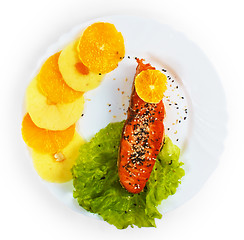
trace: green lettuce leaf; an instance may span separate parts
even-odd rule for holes
[[[183,164],[179,162],[180,150],[166,135],[163,148],[159,154],[148,182],[143,192],[136,194],[130,193],[120,185],[117,166],[118,152],[122,130],[124,122],[110,123],[107,127],[99,131],[91,141],[81,146],[80,151],[80,155],[72,169],[74,190],[73,196],[77,199],[79,205],[88,211],[99,214],[104,220],[120,229],[135,225],[139,227],[156,227],[155,222],[155,218],[161,218],[162,216],[157,209],[162,200],[175,193],[181,179],[184,175],[184,171],[181,167]]]

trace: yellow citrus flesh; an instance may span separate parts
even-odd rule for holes
[[[67,85],[62,76],[59,70],[58,61],[60,54],[60,52],[49,57],[43,65],[38,76],[38,86],[42,93],[53,103],[70,103],[74,101],[78,98],[82,96],[81,92],[76,91]]]
[[[118,32],[114,25],[110,23],[98,22],[86,28],[81,37],[77,48],[78,50],[79,57],[81,61],[84,65],[88,67],[88,69],[96,73],[107,73],[113,70],[117,67],[119,62],[124,58],[125,52],[124,40],[122,34]]]
[[[32,152],[32,156],[34,167],[41,178],[49,182],[56,183],[63,183],[68,181],[72,179],[71,169],[79,155],[79,150],[80,146],[84,143],[84,141],[79,135],[76,131],[75,133],[72,140],[71,141],[66,147],[55,154],[46,154],[40,153],[34,150]]]
[[[100,75],[91,71],[83,64],[78,56],[77,48],[78,40],[74,41],[70,44],[63,50],[62,51],[59,57],[58,63],[60,71],[64,80],[68,86],[77,91],[85,92],[93,89],[99,86],[104,76],[105,75]]]
[[[145,70],[138,74],[135,79],[135,89],[139,97],[144,101],[150,103],[157,103],[161,101],[167,88],[167,77],[163,73],[158,70]]]
[[[53,131],[45,129],[40,128],[35,125],[28,114],[26,114],[23,120],[22,125],[22,135],[25,142],[28,146],[32,148],[36,151],[43,153],[53,153],[57,152],[65,147],[72,140],[75,130],[75,125],[73,125],[67,129],[62,131]]]
[[[41,93],[37,86],[37,80],[35,77],[30,84],[27,89],[26,96],[26,109],[35,125],[41,128],[52,130],[64,130],[68,128],[72,125],[76,123],[80,117],[84,108],[84,97],[82,96],[73,102],[65,104],[54,104],[50,103],[48,99]]]

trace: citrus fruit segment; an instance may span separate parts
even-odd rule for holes
[[[61,53],[58,60],[59,68],[64,80],[67,84],[68,86],[77,91],[85,92],[93,89],[97,87],[103,79],[104,75],[100,75],[89,70],[80,60],[78,56],[77,48],[78,40],[76,40],[67,46]]]
[[[37,80],[35,77],[30,84],[27,89],[26,96],[26,109],[35,125],[41,128],[52,130],[65,130],[76,122],[80,117],[82,113],[84,106],[84,98],[83,96],[71,103],[65,104],[52,104],[39,90],[37,86]]]
[[[26,114],[23,120],[22,125],[22,135],[25,142],[28,146],[39,152],[44,153],[53,153],[57,152],[65,147],[72,140],[75,130],[75,125],[70,126],[68,129],[61,131],[55,131],[43,129],[36,126],[31,119],[29,115],[30,114]]]
[[[38,152],[34,150],[32,150],[32,155],[33,163],[34,167],[41,178],[49,182],[57,183],[61,183],[66,182],[72,179],[72,176],[71,169],[79,155],[79,150],[80,146],[85,142],[83,140],[77,132],[75,132],[75,133],[72,140],[71,141],[65,148],[58,152],[54,154],[43,154]]]
[[[145,70],[136,76],[135,81],[135,89],[139,97],[144,101],[150,103],[157,103],[161,101],[167,88],[167,77],[163,73],[158,70]]]
[[[119,62],[124,58],[125,52],[124,40],[122,34],[116,30],[115,26],[111,23],[97,22],[86,28],[83,33],[81,37],[78,45],[78,49],[79,57],[82,63],[86,66],[92,71],[96,73],[107,73],[113,70],[117,67]]]
[[[49,57],[43,65],[38,76],[38,86],[41,91],[51,102],[56,103],[68,103],[72,102],[78,98],[81,97],[82,93],[77,91],[76,91],[68,86],[64,80],[59,70],[58,61],[60,54],[60,52]]]

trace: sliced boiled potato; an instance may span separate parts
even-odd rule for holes
[[[84,106],[84,98],[83,96],[71,103],[63,104],[58,104],[60,103],[55,104],[51,103],[39,90],[37,84],[37,77],[35,77],[28,87],[26,94],[26,106],[27,110],[34,124],[40,128],[51,130],[64,130],[72,125],[77,122],[77,121],[81,116]]]
[[[49,182],[56,183],[63,183],[68,181],[72,179],[72,176],[71,169],[79,155],[79,149],[82,144],[84,144],[84,140],[81,137],[76,131],[72,140],[64,149],[59,152],[55,154],[43,154],[34,150],[32,152],[32,156],[34,167],[41,178]]]
[[[98,73],[94,73],[92,72],[87,68],[83,65],[78,56],[77,48],[78,40],[74,41],[63,50],[62,51],[59,57],[58,63],[59,65],[59,70],[61,73],[64,80],[67,84],[69,86],[75,90],[78,91],[85,92],[93,89],[99,86],[104,76],[104,74],[99,75]]]

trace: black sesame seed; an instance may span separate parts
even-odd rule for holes
[[[101,75],[101,73],[98,74]]]

